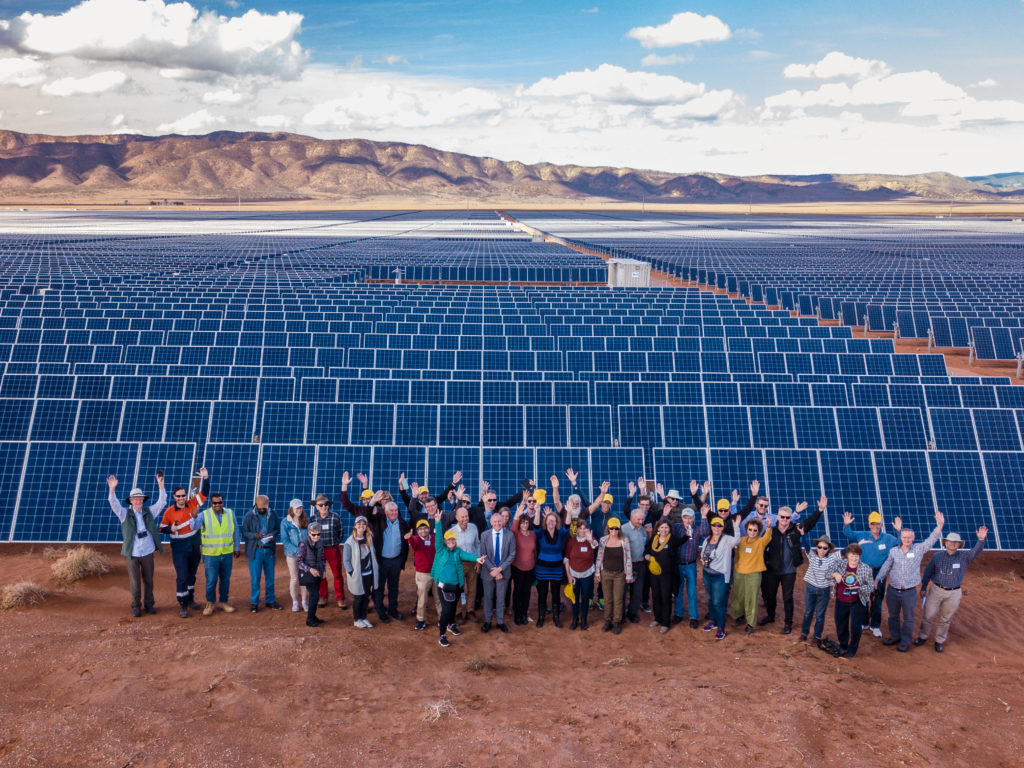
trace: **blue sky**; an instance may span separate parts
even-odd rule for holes
[[[412,142],[503,159],[730,173],[913,172],[944,170],[966,175],[1016,169],[1024,126],[1024,7],[1022,0],[903,2],[679,2],[611,3],[552,0],[381,2],[102,0],[20,2],[0,0],[0,127],[48,133],[203,133],[212,130],[283,130],[328,138],[358,137]]]

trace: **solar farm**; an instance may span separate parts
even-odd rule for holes
[[[1024,550],[1024,525],[1017,502],[1024,465],[1024,389],[1011,383],[1024,343],[1024,239],[1019,221],[736,217],[658,214],[507,212],[178,213],[173,212],[0,212],[0,539],[15,542],[117,542],[121,530],[106,501],[105,478],[112,473],[152,494],[157,469],[176,485],[205,465],[230,506],[243,511],[263,492],[277,510],[321,491],[335,497],[342,472],[366,471],[371,486],[396,490],[399,473],[441,489],[459,468],[474,499],[485,481],[510,496],[525,478],[545,479],[573,466],[589,500],[606,480],[618,498],[640,474],[669,488],[710,479],[720,497],[758,477],[775,506],[829,496],[826,530],[836,539],[844,510],[862,521],[876,509],[924,532],[938,507],[954,532],[989,525],[993,549]],[[608,266],[602,256],[647,260],[655,270],[699,287],[607,288]],[[959,349],[972,361],[1006,360],[1005,376],[951,376],[940,350]],[[894,338],[928,340],[931,354],[896,354]],[[532,236],[513,221],[565,242]]]

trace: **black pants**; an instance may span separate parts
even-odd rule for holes
[[[538,611],[547,611],[547,602],[549,590],[551,595],[551,610],[553,612],[560,607],[560,597],[559,588],[561,583],[560,580],[537,580],[538,606]]]
[[[173,563],[176,575],[176,598],[180,605],[188,608],[194,601],[194,590],[197,572],[201,559],[200,534],[197,533],[187,538],[181,539],[172,539],[170,543]]]
[[[867,611],[867,607],[858,600],[852,603],[847,603],[837,599],[834,606],[834,615],[838,642],[841,648],[847,650],[851,656],[856,654],[858,648]]]
[[[869,623],[871,628],[881,628],[882,605],[885,599],[887,583],[887,578],[880,581],[878,587],[872,594],[869,614],[866,623]],[[873,577],[877,579],[878,574],[882,567],[872,569]]]
[[[767,614],[767,618],[774,620],[776,615],[778,589],[781,584],[785,625],[791,626],[793,622],[794,607],[793,595],[796,578],[796,573],[776,574],[769,570],[762,574],[761,591]]]
[[[649,578],[652,596],[652,606],[654,619],[662,625],[667,627],[671,625],[673,607],[672,590],[674,578],[673,573],[664,573],[658,574],[650,574]]]
[[[638,616],[641,610],[641,606],[645,596],[648,592],[649,584],[647,565],[645,560],[633,562],[632,567],[634,579],[631,585],[627,585],[629,592],[628,599],[625,611],[627,615]]]
[[[516,620],[525,620],[528,614],[531,587],[534,577],[534,569],[520,570],[512,565],[511,570],[513,590],[512,604],[513,608],[513,615]]]
[[[398,595],[399,579],[402,569],[402,562],[400,557],[390,558],[380,558],[379,587],[374,593],[374,602],[377,613],[382,617],[386,613],[398,613]],[[386,586],[388,594],[388,602],[387,609],[384,608],[384,591]]]
[[[456,609],[460,603],[461,587],[454,585],[445,584],[443,588],[439,585],[435,585],[441,604],[441,610],[438,624],[440,636],[444,636],[447,631],[447,627],[455,622]],[[451,596],[451,600],[447,599],[446,595]]]
[[[308,624],[316,620],[317,616],[318,599],[317,599],[321,578],[314,577],[310,575],[300,578],[300,584],[309,590],[309,596],[306,622]]]
[[[572,605],[572,615],[574,620],[578,620],[585,624],[588,618],[589,602],[593,598],[595,575],[591,574],[590,576],[576,579],[574,589],[575,597],[575,601]]]
[[[353,596],[353,617],[355,621],[366,620],[370,596],[371,592],[375,597],[375,602],[378,590],[373,590],[373,575],[372,574],[363,574],[362,578],[363,586],[363,594]],[[383,615],[379,610],[377,615]]]

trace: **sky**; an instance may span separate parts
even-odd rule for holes
[[[414,143],[501,160],[735,174],[912,173],[939,171],[970,175],[1024,170],[1024,0],[869,0],[608,2],[604,0],[425,0],[418,2],[327,0],[71,0],[0,0],[0,129],[49,134],[199,134],[217,130],[285,131],[324,138],[357,138]]]

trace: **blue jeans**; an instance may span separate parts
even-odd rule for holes
[[[250,587],[251,593],[250,602],[253,606],[259,603],[261,574],[265,585],[265,602],[269,605],[276,602],[275,587],[275,548],[256,547],[254,558],[248,561],[250,580]]]
[[[591,574],[590,576],[576,579],[574,590],[576,599],[572,605],[572,613],[573,619],[587,623],[589,602],[593,598],[595,575]]]
[[[809,584],[806,589],[805,606],[805,611],[802,624],[801,634],[808,636],[812,617],[814,618],[814,639],[821,639],[823,630],[826,611],[830,600],[830,587],[815,587]]]
[[[229,553],[223,555],[203,556],[206,585],[206,601],[211,603],[216,602],[226,603],[228,599],[233,554]],[[218,583],[220,599],[216,600]]]
[[[697,577],[696,562],[691,563],[678,565],[679,581],[679,587],[675,598],[674,613],[675,617],[682,617],[684,609],[684,587],[685,589],[685,599],[688,607],[689,619],[698,619],[697,592]]]
[[[724,631],[725,625],[727,598],[727,592],[724,574],[715,573],[704,569],[704,581],[709,594],[709,608],[711,619],[717,628]]]

